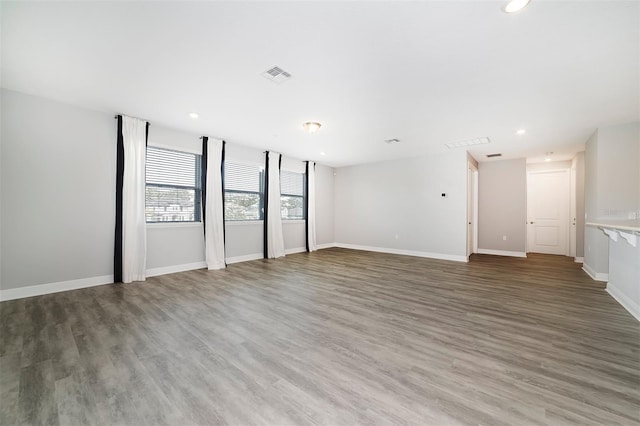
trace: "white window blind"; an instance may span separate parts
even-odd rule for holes
[[[201,156],[194,154],[152,147],[147,147],[146,166],[146,205],[145,214],[147,222],[187,222],[200,221],[201,213]]]
[[[305,196],[304,182],[305,174],[282,170],[280,174],[281,200],[281,215],[282,219],[288,219],[292,220],[299,219],[304,219],[304,194]]]
[[[304,194],[304,174],[282,170],[280,175],[281,193],[282,195],[303,196]]]
[[[232,221],[262,220],[263,216],[264,168],[256,164],[251,164],[225,161],[224,169],[225,203],[225,220]]]
[[[224,168],[225,176],[225,190],[259,193],[261,189],[262,169],[259,165],[230,162],[225,162]]]

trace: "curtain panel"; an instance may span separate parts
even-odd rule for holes
[[[146,147],[148,138],[149,123],[141,119],[118,115],[116,179],[116,220],[114,262],[114,282],[129,283],[133,281],[144,281],[146,277],[146,251],[145,188]]]
[[[307,252],[312,252],[317,250],[316,233],[315,184],[315,162],[309,161],[306,162],[305,179],[305,191],[306,195],[305,210],[305,220],[306,242],[306,246]]]
[[[265,172],[266,177],[265,182],[264,207],[264,258],[276,258],[285,256],[281,214],[280,168],[281,166],[281,154],[266,151]]]
[[[202,216],[205,244],[205,256],[208,270],[224,269],[226,265],[225,256],[225,233],[224,210],[224,170],[225,142],[218,139],[203,137],[202,160]]]

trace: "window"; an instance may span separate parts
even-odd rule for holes
[[[225,220],[230,221],[255,220],[263,220],[264,171],[264,168],[255,164],[248,164],[225,161],[224,169],[225,189]]]
[[[292,220],[297,219],[304,219],[305,190],[304,188],[305,174],[287,171],[282,170],[280,175],[281,185],[281,215],[282,219],[288,219]]]
[[[146,205],[145,214],[147,223],[162,222],[199,222],[201,218],[201,156],[194,154],[152,147],[147,147],[146,166]]]

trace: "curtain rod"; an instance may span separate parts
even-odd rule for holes
[[[148,120],[140,118],[137,119],[144,121],[148,124],[150,124],[152,123]],[[114,119],[118,119],[118,118],[121,114],[117,115],[116,116],[115,114]],[[131,117],[134,118],[138,118],[136,117]]]

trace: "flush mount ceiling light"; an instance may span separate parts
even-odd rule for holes
[[[529,4],[530,0],[511,0],[504,6],[503,10],[504,12],[509,14],[517,12],[521,10]]]
[[[195,119],[199,118],[199,114],[195,112],[191,112],[190,114],[189,112],[189,117],[193,119]]]
[[[309,133],[313,133],[317,132],[320,128],[321,127],[321,123],[317,122],[305,122],[303,125],[304,130]]]
[[[523,135],[527,132],[526,131],[525,129],[521,129],[517,130],[516,134],[519,135]]]

